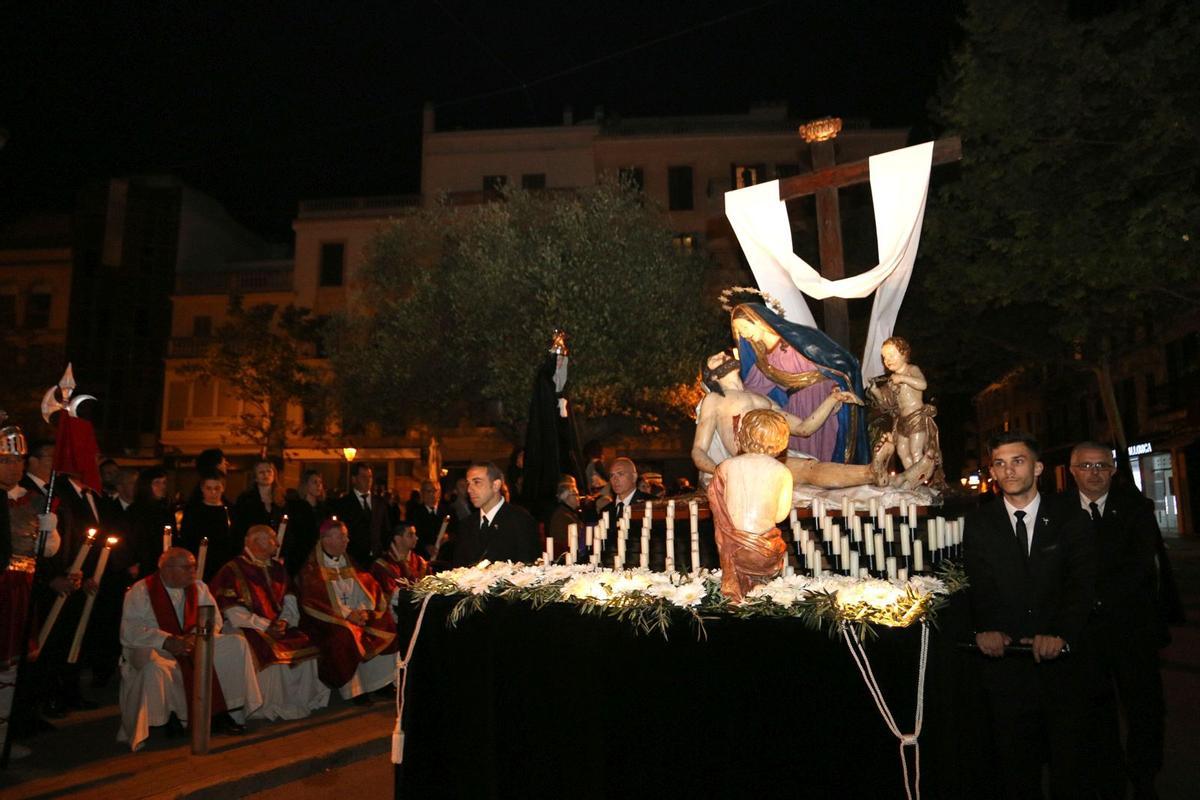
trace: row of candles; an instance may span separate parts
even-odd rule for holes
[[[567,534],[568,546],[563,556],[565,564],[571,565],[584,558],[593,565],[600,566],[603,552],[607,549],[607,542],[612,520],[608,510],[602,513],[599,526],[585,526],[582,544],[579,535],[579,526],[573,523],[568,525]],[[625,566],[627,562],[628,541],[631,537],[632,521],[632,507],[625,506],[622,514],[616,521],[616,528],[614,565]],[[650,543],[654,501],[645,501],[640,529],[639,566],[643,569],[649,569]],[[699,569],[700,559],[699,513],[698,501],[692,500],[687,503],[687,511],[690,523],[690,563],[694,570]],[[667,535],[666,540],[665,571],[671,572],[676,570],[676,544],[674,535]],[[666,503],[666,530],[671,533],[675,530],[676,501],[669,499]],[[554,540],[547,537],[542,561],[547,565],[555,562]]]
[[[944,559],[961,556],[963,518],[928,517],[923,535],[918,523],[918,506],[906,503],[885,508],[874,499],[869,500],[864,514],[844,497],[840,509],[827,507],[819,498],[813,501],[812,516],[816,524],[811,532],[801,525],[798,510],[793,508],[789,517],[790,534],[799,566],[807,575],[818,576],[828,573],[861,577],[881,577],[904,580],[911,574],[929,572]],[[607,546],[608,535],[612,527],[608,510],[603,513],[598,526],[585,526],[582,541],[576,523],[567,526],[567,549],[560,557],[567,565],[584,562],[599,566]],[[629,566],[628,551],[634,525],[628,506],[616,521],[614,567]],[[650,543],[654,501],[645,502],[640,527],[637,567],[650,569]],[[676,571],[676,543],[675,538],[676,502],[669,499],[666,504],[665,571]],[[699,508],[696,500],[687,502],[690,536],[690,566],[695,572],[700,564]],[[547,537],[542,559],[546,566],[556,561],[553,539]],[[784,575],[794,573],[790,558],[785,561]]]
[[[919,526],[917,505],[902,503],[897,507],[883,508],[872,498],[864,515],[856,511],[844,500],[840,515],[828,511],[820,500],[814,500],[813,513],[817,530],[810,536],[799,523],[797,511],[793,508],[789,520],[793,545],[807,575],[819,576],[827,572],[857,577],[873,577],[906,580],[910,575],[932,571],[945,559],[961,557],[963,518],[928,517],[923,534]],[[787,562],[784,575],[791,573],[792,567]]]
[[[85,602],[67,658],[68,663],[77,663],[83,639],[95,602],[95,592],[88,592]],[[66,602],[68,595],[62,594],[56,598],[38,636],[39,650],[43,647]],[[112,548],[120,542],[118,537],[110,536],[106,538],[91,579],[94,585],[98,587],[105,572]],[[97,528],[88,529],[86,538],[76,555],[69,569],[69,574],[81,573],[84,564],[95,542],[98,532]]]

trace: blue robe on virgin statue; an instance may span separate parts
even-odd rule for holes
[[[734,330],[741,362],[740,373],[746,389],[768,396],[788,412],[802,418],[809,416],[833,390],[833,386],[863,396],[860,362],[839,344],[817,329],[789,322],[762,304],[748,303],[733,308],[732,321],[744,319],[769,328],[781,337],[779,344],[768,352],[762,345],[743,338]],[[869,456],[865,407],[845,403],[811,438],[791,437],[788,448],[827,462],[867,464]]]

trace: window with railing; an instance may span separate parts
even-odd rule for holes
[[[321,244],[319,272],[319,285],[323,287],[339,287],[343,285],[344,276],[345,242],[326,242]]]

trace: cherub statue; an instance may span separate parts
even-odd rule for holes
[[[719,464],[708,488],[708,495],[722,571],[721,592],[731,600],[738,603],[754,586],[769,582],[782,572],[787,549],[776,523],[787,517],[792,506],[792,474],[780,461],[786,451],[789,435],[788,421],[780,411],[759,408],[749,411],[742,416],[737,435],[737,445],[741,454],[726,459]]]
[[[934,421],[937,407],[925,403],[923,395],[927,387],[926,379],[918,366],[909,362],[911,347],[903,337],[894,336],[885,340],[881,348],[881,356],[887,374],[875,380],[867,392],[892,423],[890,431],[885,432],[877,446],[877,454],[887,454],[888,460],[893,450],[898,457],[906,473],[913,477],[913,485],[923,483],[940,490],[945,487],[937,425]]]

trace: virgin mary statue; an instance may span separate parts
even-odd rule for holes
[[[742,303],[730,311],[733,336],[739,350],[741,375],[746,389],[769,397],[790,413],[803,419],[809,416],[830,393],[829,382],[862,397],[861,365],[849,352],[819,330],[790,322],[762,303]],[[869,457],[866,420],[862,406],[847,403],[809,438],[791,436],[788,449],[804,453],[824,462],[866,464]]]

